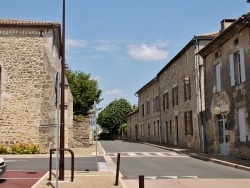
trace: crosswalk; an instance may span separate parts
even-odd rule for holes
[[[121,152],[120,155],[122,157],[188,157],[187,155],[183,154],[179,154],[175,152]],[[118,153],[107,153],[105,154],[111,157],[117,157]]]

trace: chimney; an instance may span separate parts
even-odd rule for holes
[[[224,31],[227,27],[228,27],[234,22],[235,22],[236,19],[223,19],[221,22],[221,31],[220,32]]]

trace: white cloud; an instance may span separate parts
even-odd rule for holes
[[[103,44],[96,47],[96,49],[100,51],[102,51],[111,52],[116,50],[119,49],[118,47],[113,44]]]
[[[160,47],[166,46],[167,45],[166,42],[159,41],[152,45],[143,44],[137,45],[139,44],[134,44],[129,46],[129,52],[128,52],[130,56],[137,60],[146,61],[157,61],[166,59],[168,55],[168,51],[161,50]]]
[[[66,39],[65,44],[66,49],[71,50],[69,49],[84,47],[87,45],[87,42],[83,40],[70,39]]]
[[[114,89],[110,91],[107,91],[106,94],[108,95],[118,95],[122,94],[123,91],[119,89]]]

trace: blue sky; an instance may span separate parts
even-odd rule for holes
[[[79,70],[85,73],[90,74],[93,79],[98,79],[99,87],[103,92],[102,95],[103,100],[97,107],[104,107],[114,100],[121,98],[125,98],[133,105],[138,103],[138,99],[133,95],[149,81],[191,40],[194,35],[209,33],[220,30],[220,23],[222,19],[226,19],[237,18],[250,11],[250,4],[246,3],[247,0],[171,0],[66,0],[66,62],[73,71]],[[1,2],[1,7],[0,18],[62,22],[62,0],[6,0]]]

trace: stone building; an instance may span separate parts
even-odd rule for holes
[[[213,153],[225,155],[230,155],[241,158],[250,159],[250,123],[249,119],[250,115],[250,80],[250,64],[249,60],[250,50],[250,13],[243,15],[236,20],[226,19],[221,22],[221,32],[215,39],[198,53],[204,58],[205,66],[205,104],[206,122],[205,126],[206,150],[209,153]]]
[[[203,63],[202,58],[198,55],[196,55],[198,51],[208,44],[218,33],[212,33],[208,34],[194,36],[187,44],[157,75],[160,97],[160,122],[162,135],[161,138],[161,142],[186,148],[190,148],[203,151],[203,138],[202,134],[203,118],[202,112],[204,109],[204,84]]]
[[[55,104],[55,87],[56,73],[60,72],[61,66],[60,58],[61,34],[60,24],[52,22],[44,22],[28,21],[0,19],[0,119],[0,131],[1,135],[0,140],[0,144],[4,144],[8,145],[16,143],[39,144],[42,151],[47,152],[50,148],[55,147],[55,141],[57,118],[57,110]],[[65,148],[72,141],[73,107],[73,100],[72,95],[68,86],[67,81],[65,81]]]
[[[141,138],[140,137],[141,133],[139,133],[138,114],[138,110],[137,110],[133,112],[129,114],[128,113],[127,120],[127,125],[128,123],[127,130],[127,134],[126,138],[127,140],[132,142],[139,141],[140,141]],[[125,136],[123,135],[122,135],[123,137]],[[140,130],[142,130],[141,128]]]
[[[159,121],[160,123],[158,96],[158,89],[157,80],[153,79],[150,81],[141,88],[136,93],[138,97],[138,104],[139,108],[138,117],[139,124],[137,124],[137,133],[140,137],[140,141],[151,142],[160,142],[160,126]],[[129,122],[128,125],[130,125]]]
[[[166,66],[161,69],[155,77],[140,89],[136,93],[138,97],[139,112],[138,116],[139,120],[139,124],[136,129],[135,134],[140,136],[140,141],[152,142],[165,144],[176,145],[181,147],[190,148],[198,150],[203,150],[203,133],[202,135],[203,121],[204,117],[202,113],[204,110],[204,84],[203,63],[202,58],[198,55],[196,53],[214,39],[217,33],[212,33],[204,35],[194,36],[190,41],[172,60],[168,62]]]

